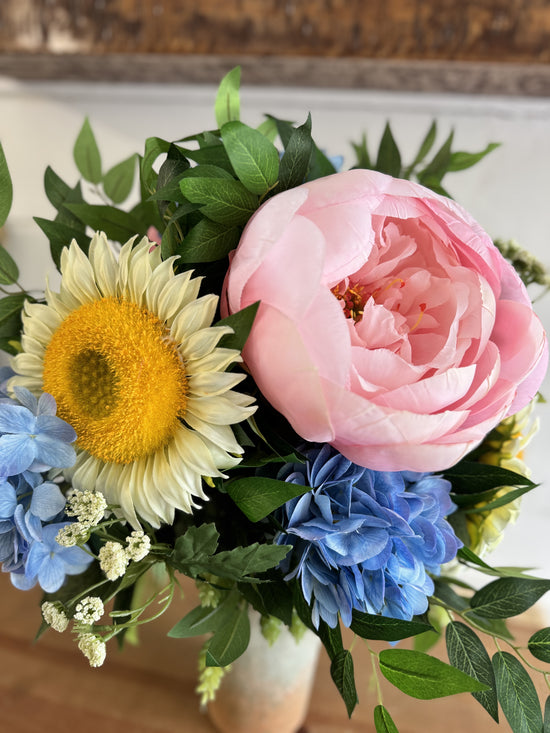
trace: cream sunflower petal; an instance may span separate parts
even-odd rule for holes
[[[210,423],[191,413],[185,414],[185,421],[191,428],[207,438],[221,448],[229,453],[241,454],[243,450],[237,442],[233,432],[227,425],[217,425]]]
[[[117,270],[117,261],[105,235],[102,233],[97,233],[91,240],[89,251],[89,257],[94,272],[97,285],[103,297],[114,297],[116,294]]]
[[[12,361],[12,367],[19,375],[35,377],[41,376],[43,371],[43,361],[35,354],[27,353],[23,352],[15,356]]]
[[[231,363],[243,361],[238,350],[217,347],[216,350],[200,358],[193,359],[186,355],[186,370],[188,374],[197,374],[203,372],[224,371]]]
[[[186,359],[197,360],[202,358],[212,352],[223,335],[233,333],[233,329],[227,326],[217,326],[215,327],[205,328],[190,335],[181,346],[184,355]]]
[[[172,323],[170,329],[171,336],[177,342],[182,342],[192,334],[200,330],[205,329],[211,324],[215,314],[218,302],[218,297],[212,294],[206,295],[193,301],[187,305],[177,314]]]
[[[188,400],[186,416],[190,414],[194,415],[211,424],[224,425],[240,422],[250,416],[255,411],[255,407],[249,408],[244,408],[234,404],[225,396],[220,396],[213,398],[192,397]]]
[[[90,302],[97,299],[101,296],[96,283],[93,269],[89,259],[78,245],[74,239],[71,244],[66,257],[62,257],[63,285],[64,292],[69,294],[80,303]]]
[[[245,374],[237,372],[200,372],[200,373],[188,376],[189,392],[197,396],[215,396],[230,390],[246,378]]]
[[[173,319],[179,310],[187,304],[191,299],[187,297],[187,293],[190,288],[192,289],[190,274],[186,272],[176,276],[169,280],[157,294],[155,307],[151,307],[152,312],[156,312],[159,316],[159,318],[170,325]]]
[[[222,476],[216,465],[211,453],[201,437],[196,433],[186,428],[182,425],[178,430],[173,440],[173,450],[177,451],[178,456],[181,462],[195,470],[198,474],[212,476]]]

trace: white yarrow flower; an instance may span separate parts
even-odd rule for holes
[[[99,551],[99,559],[101,568],[109,580],[113,581],[124,575],[127,566],[129,561],[124,546],[118,542],[108,541]]]
[[[64,547],[72,547],[87,541],[89,533],[89,528],[85,525],[79,522],[75,522],[66,525],[59,530],[56,536],[56,543]]]
[[[135,530],[127,538],[127,543],[126,554],[129,559],[137,562],[146,557],[150,550],[151,544],[150,538],[141,530]]]
[[[84,633],[78,635],[78,647],[85,657],[89,660],[90,666],[95,667],[101,666],[105,660],[106,656],[106,645],[102,640],[93,634],[89,633]]]
[[[74,490],[68,497],[65,511],[68,516],[76,516],[78,522],[85,524],[91,527],[95,526],[101,522],[107,508],[107,503],[103,495],[95,491],[86,490],[82,491]]]
[[[87,624],[92,624],[95,622],[100,620],[104,613],[104,605],[100,597],[94,596],[87,596],[78,603],[76,607],[76,611],[73,618]]]
[[[65,631],[69,623],[69,620],[62,608],[60,604],[47,601],[41,605],[42,615],[46,623],[50,625],[50,627],[56,631],[61,633]]]

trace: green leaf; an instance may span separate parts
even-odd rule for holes
[[[374,710],[374,720],[376,733],[399,733],[397,728],[386,708],[382,705],[377,705]]]
[[[490,658],[483,644],[474,631],[461,622],[450,622],[446,629],[446,644],[450,663],[454,666],[490,688],[484,691],[472,693],[474,698],[483,706],[494,720],[498,723],[498,704],[495,679]]]
[[[240,237],[240,230],[234,226],[229,228],[225,225],[206,219],[201,219],[185,236],[178,251],[182,262],[188,263],[211,262],[225,258],[238,244]]]
[[[65,204],[67,208],[88,226],[97,231],[103,231],[109,239],[124,243],[129,239],[137,234],[146,234],[145,230],[136,217],[129,213],[108,205],[93,205],[85,203],[83,204]]]
[[[471,153],[459,151],[452,153],[448,169],[449,172],[459,171],[464,170],[473,166],[476,164],[491,152],[500,146],[500,143],[489,143],[485,149],[477,153]]]
[[[311,491],[310,487],[304,486],[270,478],[255,476],[235,479],[226,484],[227,491],[235,503],[248,518],[253,522],[259,521],[291,499]]]
[[[253,324],[257,312],[259,307],[259,301],[237,312],[220,320],[213,325],[218,326],[228,326],[233,329],[233,333],[224,335],[218,344],[219,347],[235,349],[241,352],[243,349]]]
[[[85,225],[73,214],[66,207],[66,203],[85,203],[82,195],[80,181],[72,188],[67,184],[49,167],[45,171],[44,178],[44,186],[47,197],[58,212],[55,221],[75,228],[85,232]]]
[[[330,670],[331,676],[345,703],[349,718],[351,718],[353,711],[358,702],[358,698],[355,684],[353,660],[351,653],[347,650],[342,650],[332,661]]]
[[[279,184],[276,190],[279,191],[287,190],[303,183],[306,177],[308,170],[313,148],[313,140],[311,136],[311,115],[308,115],[306,122],[292,131],[280,163],[279,176]]]
[[[13,197],[13,189],[11,177],[2,145],[0,144],[0,228],[5,223],[11,208]]]
[[[199,573],[204,559],[214,554],[217,548],[219,535],[214,524],[211,523],[198,526],[192,526],[187,530],[185,534],[177,538],[170,560],[175,567],[191,575],[195,575]]]
[[[375,166],[375,170],[388,174],[395,177],[399,177],[401,170],[401,158],[400,153],[390,128],[390,124],[386,123],[383,135],[379,147]]]
[[[206,666],[216,666],[223,667],[229,665],[245,652],[250,638],[250,625],[247,607],[245,603],[242,608],[236,607],[228,614],[222,628],[215,633],[207,648],[206,659]]]
[[[223,78],[219,86],[215,102],[215,115],[218,128],[221,129],[223,125],[231,121],[238,121],[240,117],[240,93],[241,67],[237,66],[227,73]]]
[[[103,185],[106,195],[115,203],[122,203],[129,195],[131,191],[134,179],[136,162],[136,155],[134,154],[128,158],[117,164],[108,171],[103,178]]]
[[[19,274],[19,270],[14,260],[4,247],[0,245],[0,284],[12,284],[18,281]]]
[[[435,119],[431,125],[422,142],[416,156],[410,166],[408,166],[404,174],[404,178],[409,178],[414,170],[426,157],[432,148],[436,138],[437,132],[437,125]]]
[[[513,489],[498,497],[490,501],[488,501],[482,506],[478,506],[468,507],[465,511],[470,514],[489,512],[514,501],[524,494],[533,490],[537,485],[533,485],[531,486],[525,486]],[[455,495],[451,495],[454,501]]]
[[[284,149],[285,149],[295,128],[294,128],[293,124],[288,121],[282,120],[274,117],[270,115],[267,115],[267,119],[275,123],[277,131]]]
[[[543,722],[539,700],[533,683],[528,674],[516,657],[506,652],[497,652],[492,658],[496,681],[498,698],[503,711],[513,733],[541,733]]]
[[[250,192],[261,195],[265,194],[277,182],[279,167],[279,154],[274,145],[260,132],[237,121],[225,123],[221,129],[222,140],[229,158],[238,178]]]
[[[344,650],[341,630],[338,624],[334,627],[330,627],[327,623],[321,620],[318,627],[317,634],[321,640],[331,660],[332,661],[338,657]]]
[[[274,119],[268,118],[261,123],[256,129],[273,143],[274,143],[278,133],[276,124]]]
[[[269,582],[265,583],[238,583],[238,590],[253,607],[264,616],[269,615],[280,619],[288,626],[292,624],[293,610],[293,603],[291,586],[281,578],[276,570],[277,575],[269,576]]]
[[[245,224],[257,207],[258,203],[257,197],[245,188],[239,181],[214,178],[203,178],[185,177],[179,182],[183,194],[191,203],[203,204],[201,209],[202,213],[213,221],[231,227]]]
[[[427,185],[432,188],[436,188],[448,170],[451,158],[451,150],[454,134],[452,130],[448,137],[429,164],[417,175],[418,179],[422,184]]]
[[[354,610],[352,616],[351,630],[362,638],[373,640],[395,641],[414,636],[434,629],[429,624],[419,621],[410,621],[364,613]]]
[[[311,181],[336,173],[336,169],[328,157],[319,149],[314,142],[306,180]]]
[[[432,699],[464,692],[482,691],[487,687],[463,672],[429,655],[412,650],[402,649],[385,649],[379,654],[380,668],[382,673],[388,681],[409,696],[419,699]]]
[[[528,642],[528,648],[532,655],[538,659],[545,662],[550,662],[550,628],[546,627],[535,632],[530,638]]]
[[[544,714],[544,720],[543,733],[550,733],[550,696],[548,696],[545,703]]]
[[[360,143],[352,143],[353,148],[356,156],[356,162],[354,167],[364,169],[371,169],[371,164],[370,157],[368,151],[366,134],[363,133]]]
[[[58,268],[60,267],[60,263],[61,253],[64,247],[68,247],[73,239],[75,239],[83,251],[87,252],[89,247],[90,239],[83,230],[55,221],[51,221],[38,217],[34,217],[34,220],[46,235],[49,239],[52,258]]]
[[[204,560],[201,566],[202,572],[208,572],[221,577],[240,582],[252,582],[257,580],[253,575],[258,574],[277,566],[289,552],[290,546],[283,546],[254,543],[245,547],[236,547],[231,550],[220,552]]]
[[[26,293],[15,293],[6,296],[0,299],[0,339],[8,341],[13,340],[18,341],[20,337],[21,327],[21,311],[26,298]],[[7,350],[4,345],[4,350]]]
[[[535,486],[535,484],[526,477],[522,475],[501,467],[475,462],[463,461],[455,466],[444,471],[444,476],[451,482],[453,492],[459,494],[472,494],[506,486]]]
[[[164,153],[167,153],[172,143],[157,137],[146,138],[144,154],[140,161],[140,177],[143,185],[149,195],[155,192],[158,175],[153,168],[153,165],[159,156]]]
[[[225,625],[229,610],[226,603],[222,603],[215,608],[199,606],[194,608],[171,629],[167,635],[172,638],[188,638],[214,632]]]
[[[75,163],[79,171],[85,180],[95,184],[100,183],[102,178],[101,161],[100,153],[91,127],[87,116],[77,137],[73,150],[73,155]]]
[[[471,608],[477,614],[489,618],[499,619],[512,617],[522,613],[539,600],[550,588],[550,581],[541,579],[515,578],[507,577],[498,579],[478,590],[471,599]]]

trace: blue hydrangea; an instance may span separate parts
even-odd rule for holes
[[[312,603],[312,620],[317,627],[321,618],[331,627],[337,626],[339,614],[346,626],[350,626],[353,609],[403,619],[425,612],[434,587],[430,574],[439,574],[441,564],[452,560],[461,544],[445,517],[455,509],[449,496],[450,483],[441,477],[426,473],[373,471],[352,463],[328,445],[312,447],[304,452],[306,463],[285,464],[278,478],[314,489],[287,503],[284,508],[283,530],[275,540],[280,544],[291,544],[294,548],[287,563],[288,579],[298,576],[306,602]]]
[[[76,438],[75,430],[55,415],[57,406],[52,396],[44,393],[38,401],[27,389],[16,389],[17,402],[2,395],[0,399],[0,560],[3,572],[10,572],[12,583],[21,590],[31,588],[38,582],[44,591],[53,592],[60,588],[66,575],[82,572],[92,560],[85,551],[79,548],[63,548],[55,542],[56,533],[64,524],[65,497],[56,483],[44,479],[43,473],[53,468],[68,467],[74,463],[75,453],[71,444]]]

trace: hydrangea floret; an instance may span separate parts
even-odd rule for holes
[[[440,477],[425,473],[373,471],[354,464],[329,446],[305,449],[306,462],[286,464],[279,474],[285,481],[312,487],[312,491],[287,503],[284,509],[283,530],[277,537],[277,543],[294,545],[286,579],[298,577],[306,602],[313,602],[312,619],[317,628],[321,618],[331,627],[337,626],[339,614],[347,627],[351,624],[353,609],[407,620],[427,610],[429,597],[435,588],[430,574],[438,574],[442,564],[452,560],[461,544],[445,518],[454,508],[449,496],[450,483]]]

